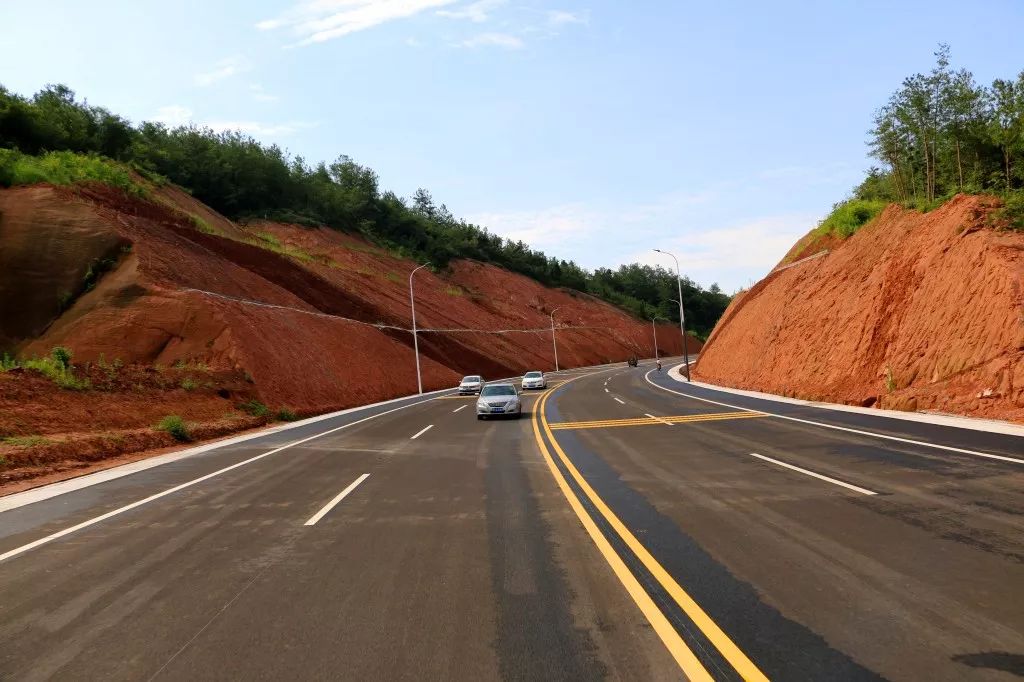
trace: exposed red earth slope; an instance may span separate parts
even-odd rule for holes
[[[712,333],[695,369],[695,378],[717,384],[810,399],[910,410],[928,410],[1024,422],[1024,234],[993,229],[987,223],[993,201],[982,197],[958,196],[941,207],[925,214],[892,206],[846,241],[824,244],[805,237],[783,261],[797,264],[779,267],[748,291],[736,297]],[[819,258],[800,260],[827,247],[830,251]]]
[[[167,434],[151,428],[163,415],[176,414],[195,424],[196,435],[215,435],[256,423],[237,406],[250,399],[305,415],[369,403],[415,392],[416,384],[410,325],[408,274],[417,264],[396,257],[358,237],[334,230],[265,222],[237,225],[175,187],[152,188],[150,199],[142,200],[105,186],[65,188],[41,185],[0,191],[0,350],[13,350],[21,357],[44,356],[57,344],[72,349],[77,373],[93,378],[89,391],[66,391],[29,370],[0,373],[0,440],[0,483],[38,472],[41,466],[77,467],[83,462],[172,442]],[[557,308],[559,364],[564,368],[652,354],[651,326],[613,306],[578,292],[549,289],[530,279],[487,264],[457,260],[445,272],[418,271],[415,284],[424,390],[449,387],[464,373],[481,373],[490,378],[516,375],[530,369],[554,369],[549,312]],[[679,328],[661,324],[658,337],[661,353],[680,354]],[[105,260],[113,266],[84,292],[88,270]],[[700,349],[692,338],[690,352]]]

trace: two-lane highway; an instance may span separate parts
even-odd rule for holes
[[[1004,679],[1024,673],[1024,463],[1020,438],[786,405],[687,386],[654,371],[623,369],[576,380],[543,400],[540,416],[561,474],[573,482],[574,496],[590,503],[590,514],[668,618],[707,673],[716,678],[831,679]]]
[[[1024,485],[1021,438],[776,404],[681,384],[658,372],[623,365],[553,374],[549,391],[527,394],[524,419],[476,421],[472,398],[446,394],[405,399],[322,419],[46,498],[37,491],[21,505],[0,502],[0,547],[0,679],[682,679],[1009,679],[1024,673]]]

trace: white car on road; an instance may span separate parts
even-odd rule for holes
[[[547,381],[545,375],[540,371],[529,371],[523,376],[521,386],[523,390],[534,389],[547,389]]]
[[[512,416],[518,419],[522,413],[522,409],[520,395],[513,383],[493,383],[484,386],[480,393],[476,407],[477,418],[482,420],[490,416]]]
[[[480,393],[481,390],[485,383],[482,377],[483,376],[475,375],[464,376],[458,387],[458,391],[459,395],[476,394]]]

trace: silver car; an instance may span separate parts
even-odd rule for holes
[[[458,391],[459,395],[476,394],[480,392],[485,383],[483,378],[478,375],[471,375],[463,377],[458,387]]]
[[[492,383],[484,386],[481,391],[476,406],[477,419],[485,419],[490,416],[512,416],[518,419],[522,413],[522,405],[519,393],[514,384],[510,383]]]
[[[545,375],[540,371],[529,371],[522,378],[521,386],[523,390],[532,389],[547,389],[547,381]]]

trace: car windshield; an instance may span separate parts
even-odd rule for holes
[[[537,378],[541,378],[542,374],[541,372],[537,371],[532,371],[525,374],[525,378],[531,378],[529,379]]]
[[[515,388],[510,385],[494,385],[485,387],[481,393],[482,396],[516,395]]]
[[[480,376],[465,376],[462,381],[464,383],[473,383],[482,381]]]

